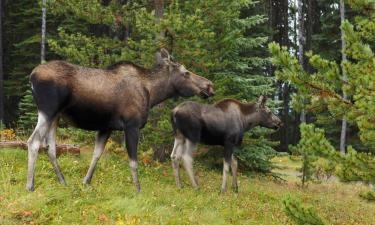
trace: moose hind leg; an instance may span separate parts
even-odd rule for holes
[[[186,138],[185,147],[182,157],[184,166],[187,173],[191,181],[192,185],[194,188],[198,188],[198,184],[194,174],[193,167],[193,159],[192,155],[196,148],[196,144],[187,139]]]
[[[137,150],[139,135],[139,128],[130,128],[125,130],[125,134],[126,144],[128,154],[130,161],[130,167],[134,185],[136,189],[137,192],[140,192],[140,184],[138,178],[138,174],[137,165],[138,167],[137,158]]]
[[[36,160],[38,155],[39,148],[42,143],[44,140],[49,129],[51,123],[47,116],[42,112],[38,111],[38,121],[36,126],[32,134],[28,140],[27,142],[28,148],[28,165],[27,180],[26,189],[30,191],[34,191],[34,176]]]
[[[48,147],[48,155],[49,159],[58,178],[60,183],[66,185],[66,183],[63,175],[61,171],[60,167],[56,158],[56,131],[58,122],[58,118],[55,118],[52,123],[46,138],[47,143]]]
[[[224,193],[226,192],[227,188],[227,179],[229,171],[230,165],[231,164],[229,159],[224,158],[223,163],[223,174],[222,181],[221,192]]]
[[[237,193],[238,192],[237,175],[238,163],[236,158],[233,154],[232,157],[231,167],[232,173],[232,187],[233,191]]]
[[[182,187],[181,183],[180,174],[180,170],[179,161],[181,158],[184,148],[184,140],[182,137],[178,137],[176,136],[175,138],[173,150],[171,154],[172,165],[174,172],[175,179],[177,187],[180,188]]]
[[[96,136],[94,151],[91,163],[87,173],[83,181],[83,184],[90,184],[92,179],[93,174],[95,170],[97,162],[100,158],[103,152],[107,141],[111,133],[110,131],[99,131]]]

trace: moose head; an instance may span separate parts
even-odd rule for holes
[[[257,104],[257,110],[260,116],[259,115],[260,118],[259,125],[267,128],[276,129],[280,128],[283,124],[281,120],[266,106],[267,99],[268,98],[264,96],[260,96],[256,104]]]
[[[206,98],[214,95],[213,83],[209,80],[194,73],[186,69],[184,65],[172,61],[168,52],[168,51],[163,48],[156,54],[157,64],[160,66],[168,68],[168,72],[170,77],[170,81],[178,95],[184,97],[188,97],[196,95],[200,95],[202,97]]]

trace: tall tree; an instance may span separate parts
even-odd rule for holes
[[[305,24],[303,5],[303,0],[297,0],[298,16],[298,55],[299,63],[301,64],[302,68],[305,68],[304,55],[304,47],[306,38],[305,35],[305,29],[304,22]],[[300,121],[302,122],[306,122],[306,115],[305,111],[302,106],[302,109],[300,115]]]
[[[46,42],[46,8],[46,0],[43,0],[42,3],[42,17],[41,34],[41,63],[44,63],[45,61],[45,56],[46,52],[45,48]]]
[[[345,54],[346,48],[345,33],[343,29],[341,29],[341,44],[342,60],[341,64],[342,66],[342,70],[343,82],[347,82],[347,77],[345,69],[345,67],[343,66],[346,61],[346,52]],[[342,122],[341,132],[340,139],[340,150],[341,154],[345,154],[346,144],[346,143],[347,121],[345,117],[343,117]],[[344,0],[340,0],[340,18],[341,24],[343,24],[345,20],[345,5]],[[347,100],[346,90],[343,90],[343,100]]]
[[[164,0],[154,0],[155,13],[156,23],[158,25],[159,25],[163,17],[164,9]],[[159,34],[156,35],[156,38],[159,39],[164,37],[164,31],[160,29]]]
[[[281,68],[277,74],[280,79],[287,80],[291,82],[298,87],[298,95],[302,95],[307,100],[309,109],[323,108],[330,113],[331,117],[343,119],[343,115],[349,121],[356,123],[359,130],[359,136],[363,144],[367,146],[366,151],[375,152],[375,108],[374,104],[375,94],[375,68],[373,39],[375,41],[375,5],[373,1],[349,1],[348,3],[352,5],[352,10],[362,13],[354,19],[354,25],[347,20],[341,25],[346,43],[345,52],[348,56],[346,61],[342,62],[347,76],[347,81],[343,83],[343,76],[340,70],[340,65],[336,61],[323,59],[320,55],[309,54],[309,62],[315,70],[313,74],[309,74],[299,65],[298,60],[291,56],[287,51],[274,44],[270,45],[274,63]],[[347,93],[351,100],[345,99],[342,95],[343,91]]]
[[[4,101],[3,86],[3,82],[4,78],[3,73],[3,43],[2,38],[3,34],[2,29],[3,9],[3,2],[4,1],[0,0],[0,128],[1,130],[4,118]]]

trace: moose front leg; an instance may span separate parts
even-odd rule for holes
[[[227,179],[229,172],[230,166],[231,168],[233,150],[234,146],[230,143],[226,143],[224,147],[224,152],[223,169],[223,176],[222,180],[221,193],[225,193],[227,189]]]
[[[133,182],[135,186],[137,192],[140,192],[140,186],[138,178],[137,165],[137,149],[139,137],[139,129],[138,127],[136,128],[130,128],[125,130],[125,134],[126,144],[128,154],[130,161],[130,167],[133,180]]]

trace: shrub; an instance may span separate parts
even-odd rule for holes
[[[309,206],[303,205],[301,201],[288,196],[283,201],[285,208],[284,210],[287,216],[297,224],[300,225],[322,225],[326,224],[318,215],[312,206]]]
[[[373,202],[374,200],[375,202],[375,191],[373,190],[368,190],[370,191],[365,191],[360,193],[359,196],[365,200]]]

